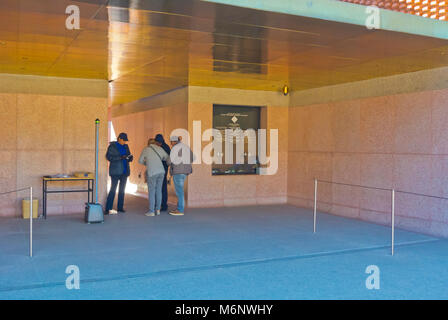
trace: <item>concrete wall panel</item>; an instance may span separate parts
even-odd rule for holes
[[[0,75],[0,82],[7,84],[0,89],[0,109],[2,124],[0,132],[3,141],[0,156],[2,163],[0,171],[0,192],[26,187],[33,186],[34,196],[39,199],[39,209],[42,213],[42,175],[65,173],[70,174],[76,171],[94,171],[94,120],[98,118],[102,119],[100,137],[100,171],[99,188],[100,200],[104,202],[107,166],[102,158],[107,142],[107,81],[11,75]],[[56,194],[48,196],[48,214],[82,213],[87,198],[85,194]],[[29,195],[25,192],[0,197],[0,216],[21,216],[21,200]],[[60,182],[51,186],[73,188],[80,184]]]
[[[328,180],[345,183],[356,184],[381,188],[394,188],[399,190],[438,196],[448,196],[448,164],[447,151],[448,89],[431,90],[353,99],[306,106],[300,105],[294,107],[294,99],[289,112],[290,123],[288,165],[288,203],[312,208],[313,202],[313,177],[327,176]],[[322,182],[319,186],[319,209],[339,215],[356,218],[381,224],[390,225],[391,192],[333,185],[330,198],[327,191],[321,190],[327,186]],[[397,226],[406,229],[446,237],[448,233],[447,224],[448,201],[412,195],[398,193],[396,197]],[[322,156],[332,160],[319,164],[325,174],[316,172],[310,175],[309,155],[317,149]],[[302,124],[304,129],[295,127],[294,124]],[[334,148],[327,147],[332,140]],[[409,84],[413,75],[409,75]],[[301,143],[303,136],[305,143]]]

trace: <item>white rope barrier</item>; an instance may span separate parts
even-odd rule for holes
[[[5,192],[0,193],[0,196],[9,194],[13,193],[17,193],[23,191],[27,191],[29,190],[30,197],[29,204],[30,217],[29,228],[29,256],[32,257],[33,255],[33,188],[31,187],[25,187],[27,188],[22,188]]]
[[[314,234],[316,232],[316,228],[317,206],[317,198],[318,182],[347,186],[357,187],[369,189],[387,191],[391,191],[391,249],[391,255],[394,256],[394,247],[395,243],[394,239],[395,233],[395,196],[396,190],[392,189],[365,186],[361,185],[349,184],[323,180],[319,180],[315,178],[314,181],[314,206],[313,210],[314,214],[313,217],[314,221],[313,232]],[[397,191],[397,192],[408,193],[408,192]],[[421,194],[419,195],[426,196]]]
[[[396,190],[392,189],[391,198],[391,254],[393,257],[394,253],[394,240],[395,222],[395,191]]]
[[[30,227],[29,234],[29,256],[32,257],[33,255],[33,189],[34,188],[30,187],[30,205],[30,222],[29,229]]]
[[[313,233],[316,233],[316,229],[317,215],[317,193],[318,181],[316,178],[314,181],[314,203],[313,220]]]

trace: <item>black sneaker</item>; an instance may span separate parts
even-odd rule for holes
[[[121,213],[125,213],[126,211],[123,209],[119,210],[116,210]]]
[[[109,210],[105,210],[104,213],[104,215],[109,215],[109,213],[110,215]]]

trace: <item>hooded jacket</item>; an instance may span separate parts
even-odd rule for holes
[[[163,148],[155,144],[151,144],[151,145],[143,149],[139,159],[139,163],[146,166],[147,172],[148,177],[154,176],[160,174],[165,175],[164,161],[169,165],[170,163],[170,159],[169,155],[165,152]]]
[[[106,155],[106,159],[110,162],[109,169],[109,176],[119,176],[123,175],[124,171],[124,166],[121,154],[116,145],[115,141],[109,144]],[[130,152],[129,146],[126,143],[124,146],[126,150],[126,155],[131,157],[126,163],[127,167],[127,171],[126,176],[130,176],[130,168],[129,163],[133,161],[133,157]]]
[[[183,174],[188,175],[192,173],[192,164],[195,158],[190,148],[186,145],[180,142],[174,146],[171,150],[170,156],[171,162],[170,171],[171,175]],[[183,152],[186,152],[185,159],[187,161],[184,161]]]

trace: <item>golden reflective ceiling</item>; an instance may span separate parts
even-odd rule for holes
[[[111,105],[132,101],[182,86],[194,85],[280,91],[284,84],[289,84],[293,91],[444,66],[448,65],[448,42],[443,40],[380,30],[371,31],[364,27],[309,18],[253,10],[208,3],[197,0],[109,0],[68,1],[64,0],[0,0],[0,73],[6,73],[105,79],[110,80]],[[81,17],[81,30],[69,30],[65,29],[66,7],[72,4],[79,5]]]

